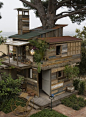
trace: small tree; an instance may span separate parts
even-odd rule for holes
[[[2,37],[1,35],[0,37],[0,45],[4,43],[5,41],[6,43],[6,38]],[[0,33],[2,32],[1,30]]]
[[[7,77],[6,73],[2,73],[2,80],[0,82],[0,101],[2,101],[8,99],[9,99],[16,96],[21,90],[20,85],[21,87],[21,83],[23,80],[23,78],[15,79],[16,80],[12,79],[11,75],[8,75]]]
[[[82,32],[80,29],[76,29],[75,33],[76,31],[76,33],[75,37],[80,38],[84,40],[86,39],[86,28],[85,25],[82,29]]]
[[[64,72],[67,78],[68,79],[72,79],[78,76],[79,72],[79,68],[75,66],[76,67],[66,66],[65,67]]]
[[[86,73],[86,27],[84,26],[82,30],[82,32],[80,29],[76,29],[76,33],[75,37],[83,39],[81,45],[81,52],[82,56],[81,57],[81,61],[79,65],[80,76],[81,75],[85,75]]]

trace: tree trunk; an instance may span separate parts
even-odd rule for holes
[[[42,19],[41,20],[43,28],[44,29],[50,29],[54,27],[55,25],[54,15],[55,16],[54,14],[50,14],[50,13],[46,15],[47,16]]]

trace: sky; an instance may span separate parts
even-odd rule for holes
[[[18,14],[16,10],[13,9],[18,8],[23,8],[23,6],[22,2],[21,2],[18,0],[0,0],[1,1],[4,3],[3,8],[0,9],[1,15],[2,15],[2,19],[0,19],[0,30],[2,30],[4,32],[17,32],[18,28],[17,30],[18,23],[16,22],[18,22],[17,17]],[[80,24],[82,25],[77,25],[77,23],[71,23],[71,20],[67,17],[65,18],[60,19],[55,23],[58,24],[68,24],[68,26],[64,28],[64,32],[72,32],[74,33],[76,28],[81,29],[82,29],[83,26],[86,25],[86,19],[85,21]],[[41,24],[40,19],[35,17],[34,11],[30,10],[30,14],[29,12],[30,18],[30,29],[34,29],[33,28],[41,26]]]

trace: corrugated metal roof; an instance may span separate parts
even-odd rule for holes
[[[48,43],[58,43],[63,42],[74,41],[78,41],[78,40],[82,41],[82,39],[69,36],[63,36],[61,37],[52,37],[44,38],[40,38],[38,39],[44,40]]]
[[[42,27],[38,27],[34,29],[30,30],[30,32],[22,35],[14,34],[16,35],[9,36],[9,38],[22,39],[29,39],[40,35],[46,33],[57,29],[63,27],[68,26],[65,24],[61,24],[63,25],[59,24],[54,27],[55,28],[43,30]]]
[[[22,39],[29,39],[40,35],[54,30],[56,29],[49,29],[45,30],[39,29],[37,30],[30,31],[29,33],[28,33],[21,35],[16,34],[11,36],[9,36],[9,38],[13,38]]]

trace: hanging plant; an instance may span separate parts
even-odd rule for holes
[[[35,52],[34,56],[33,57],[34,61],[37,63],[38,67],[38,72],[41,71],[41,66],[40,68],[41,61],[45,60],[44,59],[44,56],[46,51],[49,46],[46,42],[46,41],[38,39],[34,39],[36,40],[31,40],[29,41],[31,45],[32,45]]]

